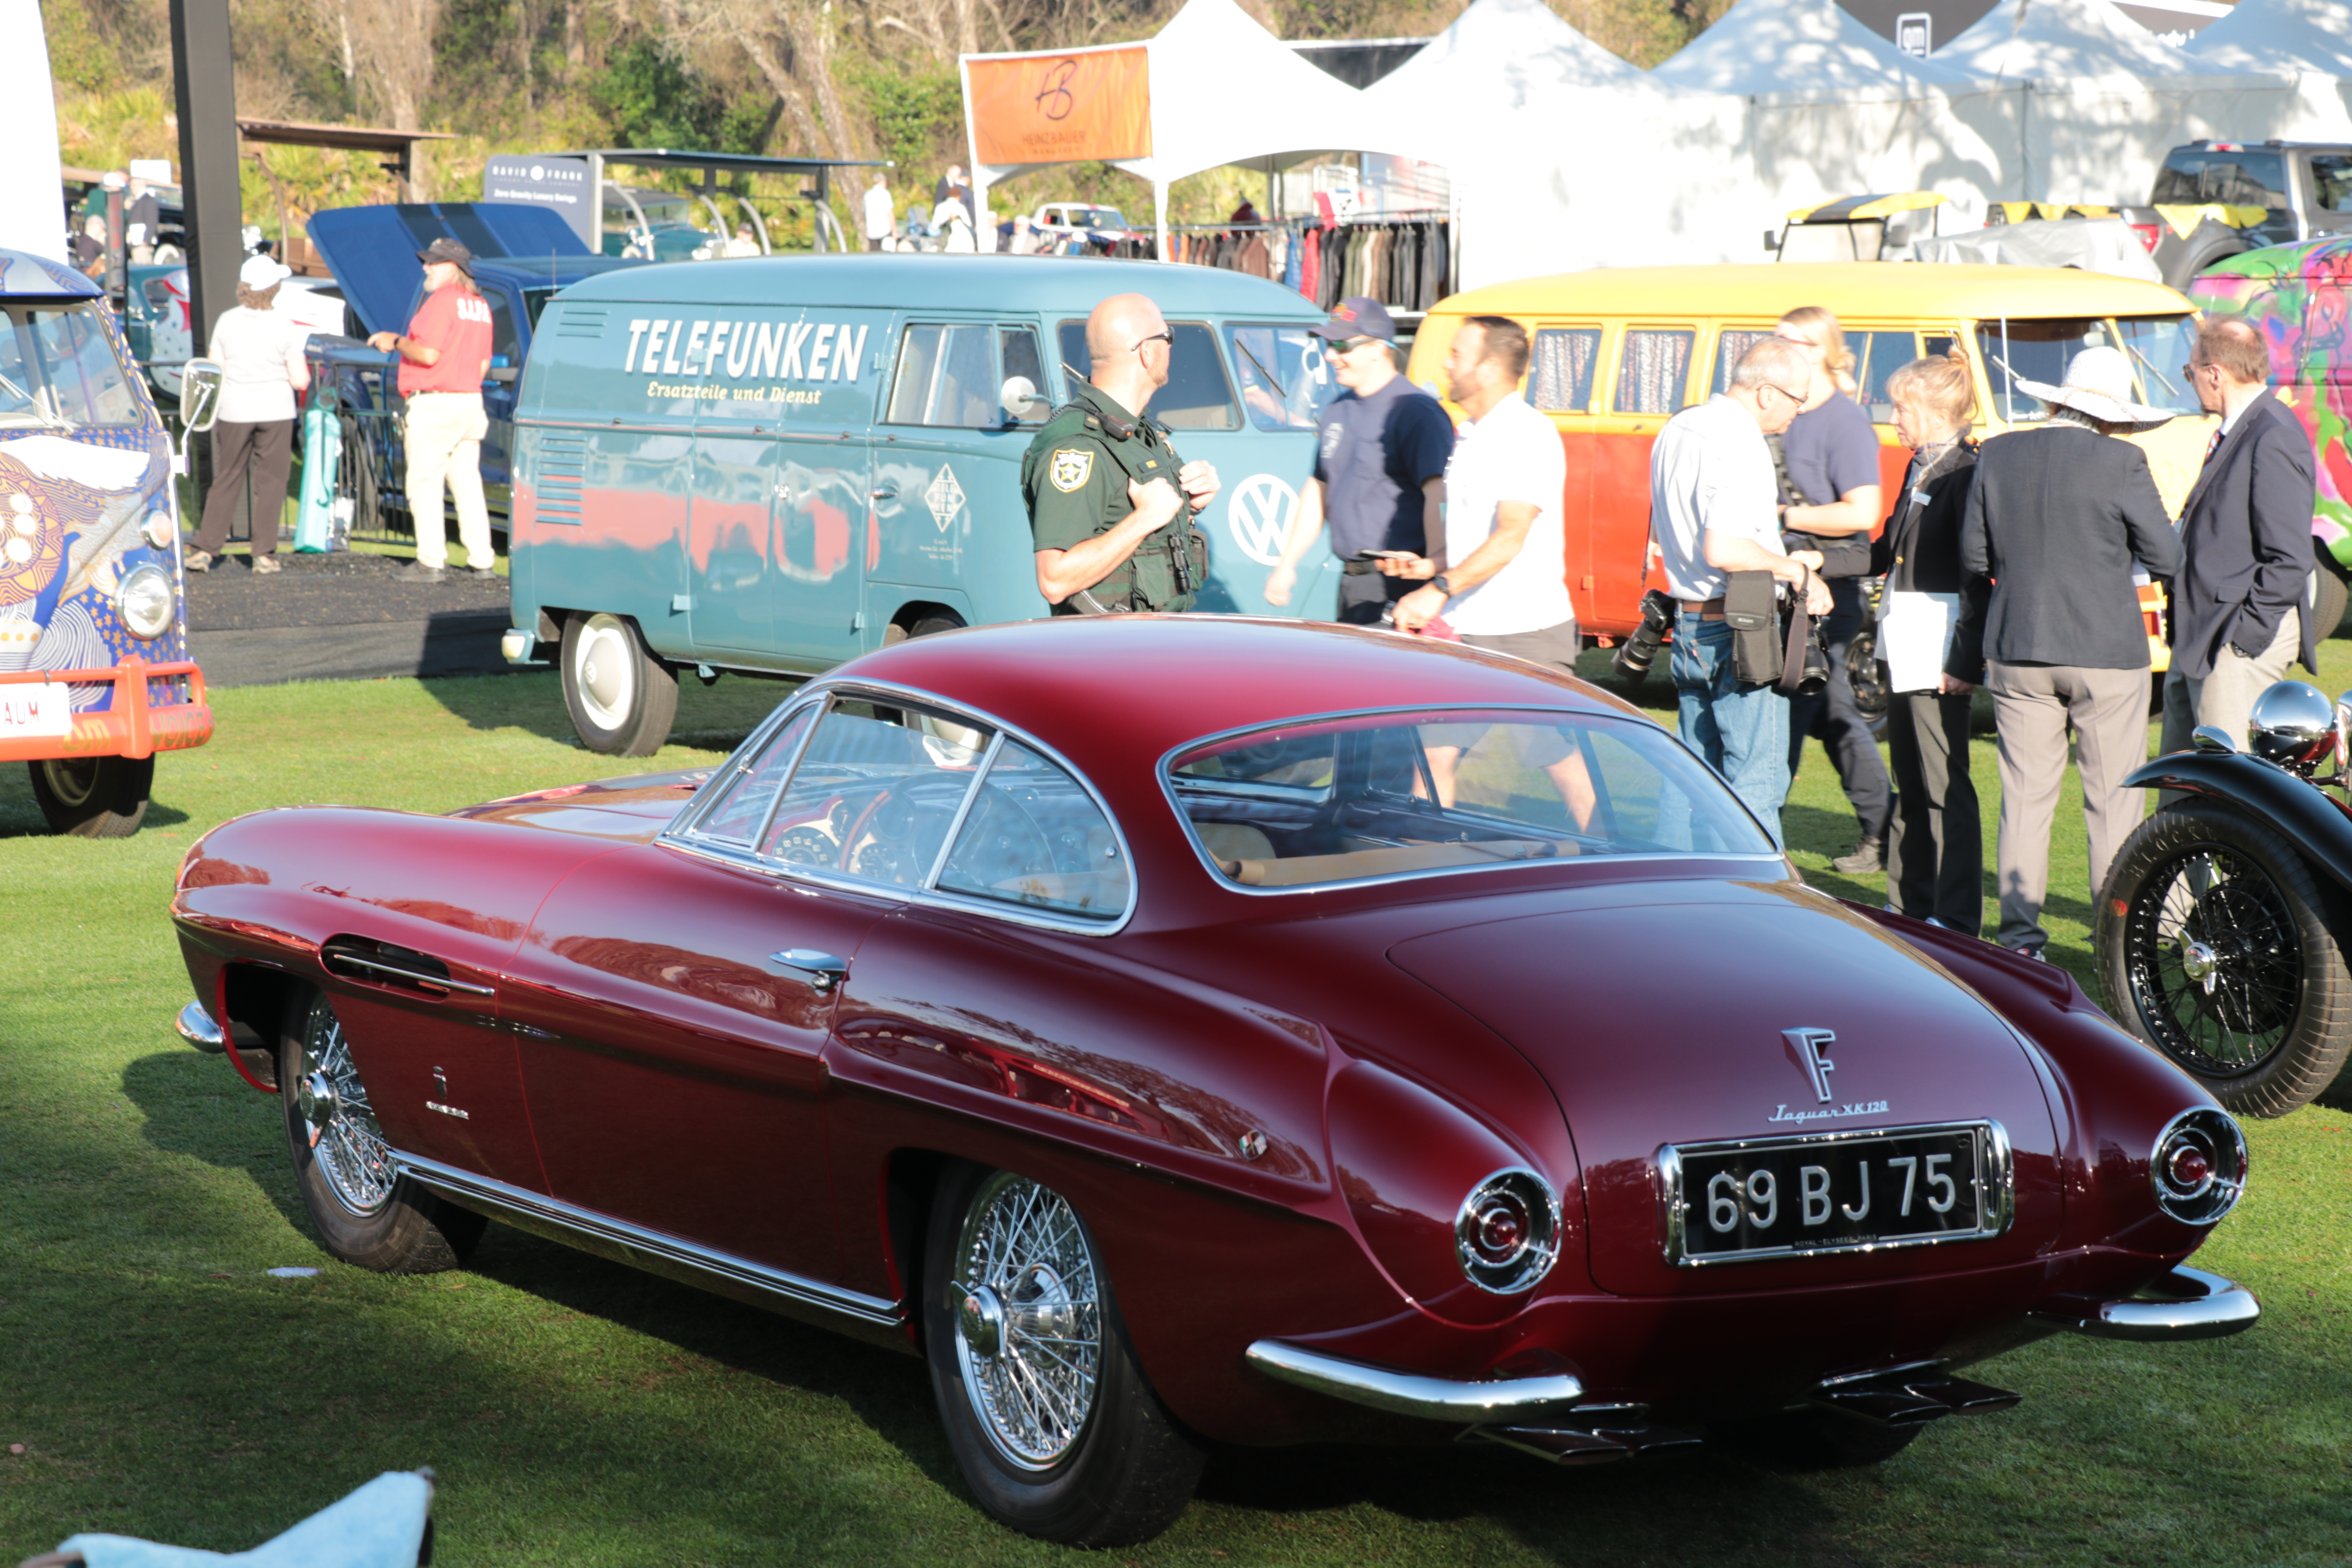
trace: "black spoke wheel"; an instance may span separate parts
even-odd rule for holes
[[[2219,803],[2194,800],[2158,811],[2137,828],[2116,857],[2098,904],[2098,940],[2104,976],[2116,1016],[2189,1073],[2233,1112],[2282,1116],[2328,1088],[2352,1049],[2352,975],[2330,923],[2334,902],[2289,840]]]
[[[1092,1235],[1067,1199],[1047,1186],[1012,1173],[958,1163],[943,1173],[929,1218],[921,1288],[924,1350],[950,1449],[982,1510],[1015,1530],[1050,1541],[1089,1548],[1132,1544],[1158,1535],[1182,1512],[1198,1480],[1204,1457],[1176,1426],[1148,1384],[1127,1342]]]
[[[278,1079],[289,1144],[303,1201],[325,1249],[346,1263],[383,1273],[428,1273],[459,1268],[486,1228],[486,1217],[439,1198],[396,1171],[344,1030],[328,997],[314,990],[300,990],[289,1000],[280,1039]]]
[[[68,759],[45,759],[28,763],[35,798],[49,827],[58,834],[95,838],[128,837],[138,831],[147,808],[154,773],[153,756],[135,761],[115,755]]]

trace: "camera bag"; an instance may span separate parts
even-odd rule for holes
[[[1784,672],[1785,654],[1776,601],[1776,578],[1769,571],[1729,572],[1723,601],[1725,623],[1733,634],[1733,659],[1737,678],[1745,686],[1776,683]]]

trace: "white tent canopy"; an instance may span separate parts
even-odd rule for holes
[[[2352,78],[2352,16],[2341,0],[2242,0],[2228,14],[2201,30],[2185,53],[2211,70],[2315,72],[2337,78]]]
[[[2210,69],[2179,49],[2165,43],[2107,0],[2000,0],[1991,11],[1933,53],[1932,60],[1976,76],[2004,80],[2063,79],[2137,85],[2140,80],[2205,74]]]
[[[65,214],[58,177],[59,148],[49,63],[41,10],[36,5],[9,6],[0,17],[0,95],[18,107],[11,112],[11,157],[0,164],[0,246],[65,262]]]
[[[1964,84],[1963,74],[1932,60],[1923,60],[1900,51],[1831,0],[1739,0],[1697,39],[1651,71],[1654,80],[1676,88],[1737,95],[1842,94],[1870,91],[1912,96],[1927,86]]]
[[[1363,91],[1364,100],[1384,114],[1393,112],[1419,118],[1440,113],[1450,119],[1483,118],[1530,110],[1562,88],[1604,89],[1619,92],[1636,101],[1665,96],[1665,85],[1587,38],[1540,0],[1476,0],[1409,61]]]

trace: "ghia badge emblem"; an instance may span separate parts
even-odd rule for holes
[[[1836,1038],[1832,1030],[1815,1027],[1800,1027],[1781,1031],[1790,1060],[1806,1075],[1821,1106],[1832,1106],[1832,1097],[1828,1078],[1837,1065],[1826,1053]],[[1855,1116],[1884,1114],[1889,1110],[1889,1103],[1884,1100],[1847,1103],[1824,1110],[1791,1111],[1783,1102],[1768,1120],[1776,1122],[1803,1122]]]

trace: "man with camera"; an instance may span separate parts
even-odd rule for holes
[[[1734,367],[1728,390],[1675,416],[1661,431],[1653,447],[1651,535],[1675,603],[1672,672],[1678,695],[1681,733],[1777,837],[1790,776],[1788,761],[1789,701],[1774,683],[1742,680],[1734,658],[1734,628],[1726,619],[1725,598],[1731,574],[1762,572],[1802,593],[1809,614],[1824,615],[1832,607],[1828,588],[1813,574],[1821,557],[1810,552],[1788,554],[1780,537],[1777,476],[1765,436],[1782,433],[1807,400],[1812,368],[1797,344],[1767,337],[1751,346]]]

